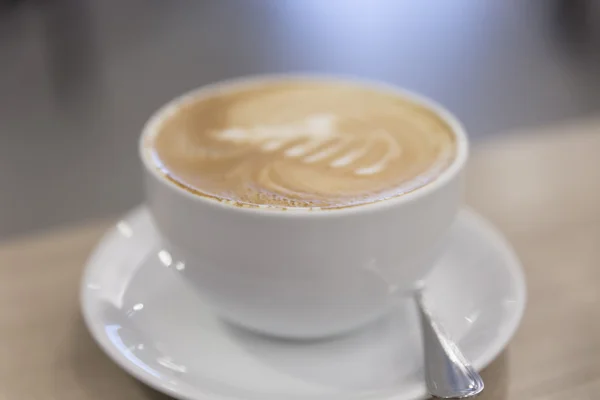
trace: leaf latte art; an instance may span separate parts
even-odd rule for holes
[[[307,164],[325,164],[333,168],[342,168],[347,167],[348,172],[358,175],[369,175],[382,171],[392,159],[399,156],[401,151],[399,145],[390,134],[384,131],[374,131],[361,140],[355,135],[345,134],[338,130],[336,116],[331,114],[310,116],[296,124],[265,126],[258,126],[247,129],[239,128],[232,128],[219,132],[215,135],[218,140],[227,141],[241,145],[247,144],[247,150],[259,147],[260,151],[267,153],[280,153],[279,156],[292,159],[296,158]],[[382,146],[383,150],[371,165],[364,165],[364,161],[370,159],[369,155],[379,142]]]
[[[436,113],[397,94],[354,84],[331,81],[281,80],[226,88],[187,99],[161,123],[157,133],[149,146],[157,165],[169,179],[197,194],[246,205],[282,207],[304,207],[337,208],[363,204],[399,195],[416,189],[432,181],[447,167],[454,157],[455,143],[452,131]]]

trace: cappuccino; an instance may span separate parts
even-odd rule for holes
[[[172,182],[195,194],[244,206],[322,208],[340,208],[370,203],[400,195],[419,189],[437,178],[453,162],[456,151],[456,139],[450,126],[433,110],[397,93],[350,82],[303,79],[282,79],[219,87],[190,96],[175,107],[158,125],[158,129],[146,145],[157,168]]]

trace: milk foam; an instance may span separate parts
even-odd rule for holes
[[[277,125],[260,125],[248,128],[229,128],[215,133],[216,139],[241,145],[247,145],[256,147],[266,153],[271,153],[286,147],[282,154],[286,158],[295,158],[304,163],[310,164],[334,155],[328,164],[331,168],[338,168],[352,166],[352,173],[359,175],[371,175],[384,170],[393,159],[401,155],[401,149],[399,145],[388,132],[383,131],[367,133],[368,138],[366,143],[360,143],[356,148],[352,148],[353,140],[338,127],[338,119],[334,114],[310,115],[297,123]],[[372,141],[383,138],[387,143],[389,149],[370,165],[360,165],[359,160],[369,152],[372,146]],[[285,146],[301,140],[301,144],[290,147]]]
[[[351,84],[310,81],[278,81],[218,93],[191,101],[165,120],[152,145],[157,164],[169,178],[199,194],[241,204],[262,206],[335,208],[367,203],[415,190],[436,178],[454,158],[455,144],[452,131],[434,112],[399,96]]]

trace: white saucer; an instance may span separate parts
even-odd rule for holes
[[[402,309],[370,326],[346,336],[323,341],[297,342],[272,339],[255,335],[224,323],[211,314],[195,292],[185,282],[175,268],[166,268],[158,259],[159,242],[147,210],[140,207],[128,215],[107,233],[88,262],[81,288],[81,299],[84,318],[94,338],[111,358],[130,374],[154,388],[177,398],[199,400],[404,400],[422,398],[425,394],[422,373],[421,348],[414,310],[409,301]],[[481,369],[493,360],[505,347],[517,328],[524,310],[526,291],[521,267],[511,248],[492,226],[471,211],[463,210],[455,223],[448,249],[428,281],[430,300],[450,334],[456,339],[475,367]]]

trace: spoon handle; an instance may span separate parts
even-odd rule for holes
[[[414,296],[418,307],[423,340],[424,352],[425,380],[428,390],[432,396],[444,399],[461,399],[475,397],[483,391],[484,385],[482,378],[471,366],[458,347],[444,332],[440,325],[431,314],[431,310],[427,305],[423,295],[423,291],[419,289]]]

